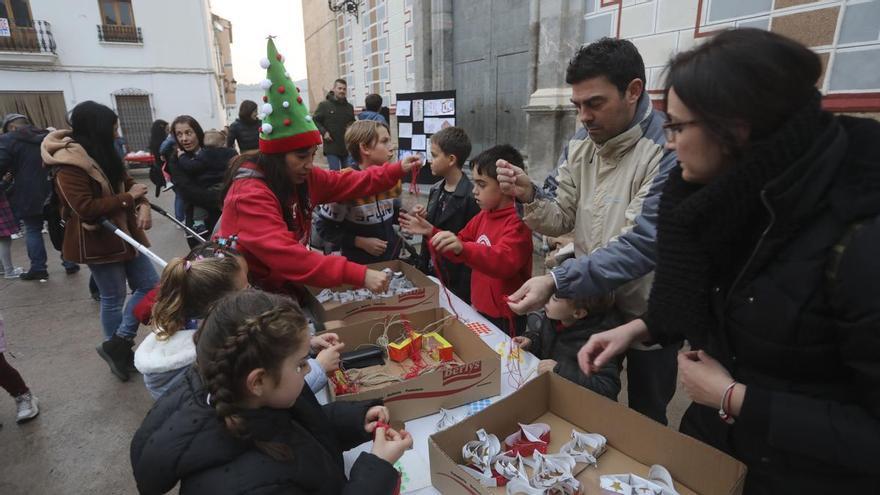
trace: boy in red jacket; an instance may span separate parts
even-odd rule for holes
[[[523,159],[520,153],[510,145],[498,145],[482,152],[471,161],[475,198],[481,210],[457,235],[448,231],[439,231],[423,218],[415,215],[401,214],[400,224],[404,230],[414,234],[432,235],[428,248],[452,261],[465,264],[472,269],[471,286],[471,299],[473,307],[504,331],[511,332],[510,321],[514,323],[516,335],[522,335],[525,325],[525,317],[513,315],[505,301],[506,296],[516,291],[531,275],[533,246],[530,229],[524,224],[516,211],[512,196],[502,194],[497,180],[496,162],[501,159],[522,165]]]

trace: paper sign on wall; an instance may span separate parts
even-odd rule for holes
[[[398,138],[412,138],[412,123],[399,123],[398,126],[399,133]]]
[[[413,116],[413,122],[423,121],[423,100],[414,100],[413,103],[413,110],[412,108]]]
[[[426,150],[426,135],[412,135],[412,144],[411,146],[413,150]]]
[[[451,99],[446,99],[424,100],[424,116],[431,116],[454,115],[455,111],[455,100],[450,98]]]
[[[455,126],[455,118],[449,117],[435,118],[437,117],[426,117],[424,120],[424,132],[427,134],[434,134],[445,128]]]
[[[398,101],[396,108],[396,115],[400,117],[406,117],[410,116],[411,112],[411,101],[407,100],[402,101]]]
[[[7,18],[0,18],[0,37],[11,37],[11,33],[10,26],[9,22]]]

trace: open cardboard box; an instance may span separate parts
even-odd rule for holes
[[[408,279],[415,285],[416,289],[404,295],[343,303],[332,301],[325,303],[321,303],[315,298],[324,289],[307,286],[307,302],[317,319],[323,323],[335,320],[341,321],[331,326],[375,319],[389,313],[410,312],[439,307],[439,286],[421,272],[410,265],[399,260],[366,265],[370,268],[377,270],[388,268],[396,272],[403,272]],[[335,291],[352,289],[352,286],[345,285],[330,288]]]
[[[441,307],[427,310],[403,313],[418,333],[428,324],[447,318],[442,324],[432,326],[430,330],[438,332],[453,346],[456,358],[464,364],[421,375],[402,382],[393,382],[377,388],[370,388],[357,393],[335,396],[332,384],[328,389],[331,400],[364,400],[382,398],[395,420],[405,421],[435,413],[441,408],[450,408],[500,394],[500,356],[466,326]],[[353,350],[364,344],[372,344],[382,333],[383,319],[361,322],[332,329],[345,344],[345,350]],[[390,341],[396,340],[404,331],[401,325],[394,325],[389,328],[388,336]]]
[[[551,442],[547,453],[557,453],[562,445],[570,440],[571,430],[602,434],[608,441],[606,452],[598,458],[598,467],[586,467],[579,463],[575,469],[576,477],[581,483],[581,493],[585,495],[600,494],[599,475],[633,473],[646,478],[650,465],[657,464],[664,466],[674,478],[676,490],[682,495],[734,495],[742,493],[746,469],[739,461],[697,440],[677,432],[553,373],[543,373],[517,391],[480,412],[449,428],[429,437],[429,454],[432,485],[443,494],[505,494],[505,488],[487,488],[458,466],[462,461],[462,445],[476,438],[476,430],[481,428],[496,435],[502,442],[506,436],[518,430],[518,423],[548,423],[551,427]]]

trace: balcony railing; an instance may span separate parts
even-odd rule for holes
[[[141,27],[117,25],[99,24],[97,26],[99,41],[104,42],[139,43],[143,43]]]
[[[33,27],[11,27],[11,37],[0,37],[0,52],[38,53],[47,54],[56,54],[56,46],[49,21],[36,20]]]

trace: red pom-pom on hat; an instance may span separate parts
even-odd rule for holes
[[[278,87],[278,92],[282,94],[285,93],[286,89],[283,85]]]

